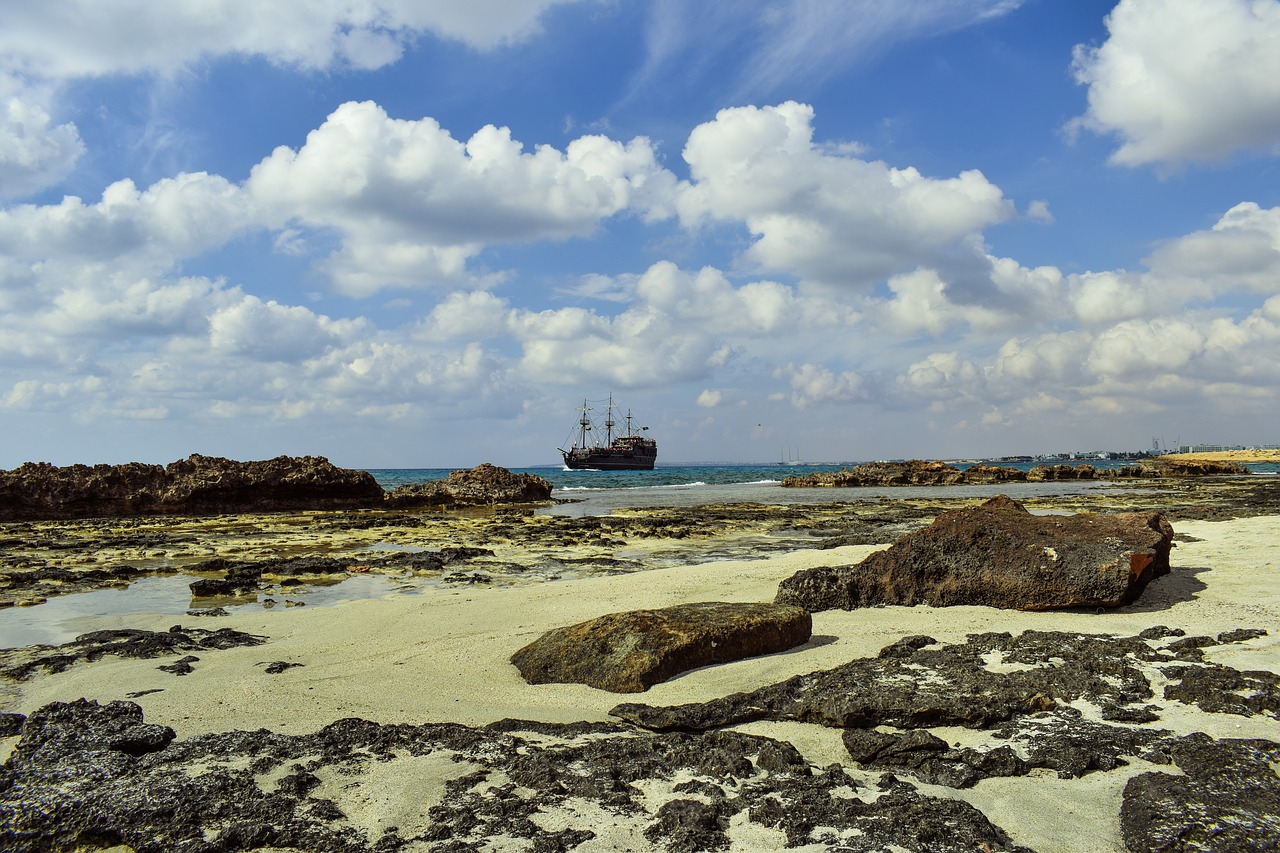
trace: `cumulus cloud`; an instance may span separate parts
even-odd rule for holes
[[[1122,142],[1110,161],[1127,166],[1218,160],[1244,149],[1280,153],[1280,3],[1273,0],[1121,0],[1106,19],[1109,36],[1100,47],[1077,46],[1073,69],[1078,82],[1088,87],[1088,111],[1069,126],[1118,136]]]
[[[927,178],[912,167],[900,169],[833,153],[813,143],[813,108],[792,101],[775,106],[729,108],[693,130],[683,151],[693,179],[680,195],[677,207],[682,221],[692,227],[705,220],[743,221],[755,239],[745,256],[764,270],[785,271],[811,282],[857,289],[865,288],[940,251],[947,250],[984,227],[1009,219],[1014,210],[1000,190],[975,169],[947,179]]]
[[[407,287],[460,282],[467,276],[466,263],[487,244],[588,236],[604,219],[632,209],[649,219],[665,217],[676,178],[658,164],[650,141],[641,137],[624,144],[599,135],[573,139],[563,152],[546,145],[527,152],[506,128],[486,126],[461,143],[430,118],[410,121],[390,118],[380,106],[369,102],[341,104],[297,151],[283,146],[254,167],[246,189],[278,222],[337,229],[343,245],[324,265],[340,291],[363,296],[385,287]]]
[[[404,42],[428,32],[484,50],[537,33],[539,19],[548,8],[575,0],[478,0],[462,4],[448,0],[351,2],[347,0],[312,0],[303,6],[242,0],[216,0],[195,5],[157,0],[121,0],[108,4],[86,0],[44,0],[38,3],[8,3],[0,11],[0,51],[9,66],[29,76],[59,79],[152,71],[169,72],[201,59],[231,54],[261,56],[278,63],[316,70],[341,62],[362,68],[376,67],[398,60]]]
[[[815,405],[852,403],[864,398],[864,380],[858,373],[851,371],[836,372],[821,365],[805,363],[799,365],[789,364],[777,371],[775,375],[788,381],[791,391],[791,402],[796,408],[803,409]]]
[[[84,145],[75,126],[71,123],[55,124],[43,105],[32,100],[32,93],[20,93],[17,81],[7,81],[0,69],[0,197],[21,198],[56,183],[68,174],[84,152]]]

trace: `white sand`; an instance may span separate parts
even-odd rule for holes
[[[1156,580],[1135,606],[1097,615],[1073,613],[1024,613],[982,608],[882,608],[814,614],[814,642],[791,652],[689,672],[643,694],[617,695],[578,685],[526,685],[508,660],[514,651],[549,630],[607,613],[696,601],[767,601],[773,598],[778,582],[804,567],[857,562],[875,548],[864,546],[798,552],[756,561],[722,562],[608,577],[505,588],[449,590],[318,608],[292,608],[206,619],[183,618],[184,626],[230,627],[271,637],[265,646],[203,653],[194,673],[181,678],[155,669],[159,661],[106,659],[25,683],[6,709],[28,713],[49,702],[87,697],[104,702],[159,688],[136,699],[150,722],[171,725],[181,738],[204,732],[265,727],[283,733],[309,733],[337,719],[355,716],[383,723],[454,722],[477,725],[511,717],[557,722],[610,719],[608,709],[625,700],[664,705],[711,699],[868,656],[905,634],[928,634],[943,642],[961,642],[969,632],[1039,629],[1127,635],[1161,624],[1208,636],[1241,627],[1265,628],[1270,636],[1206,651],[1206,658],[1241,669],[1280,670],[1280,516],[1223,522],[1181,522],[1176,532],[1202,539],[1174,548],[1172,575]],[[1128,776],[1151,769],[1136,761],[1131,767],[1069,781],[1038,777],[988,780],[965,792],[925,786],[927,792],[970,800],[1021,843],[1046,853],[1119,850],[1119,794]],[[411,761],[382,769],[362,821],[370,828],[405,818],[403,798],[387,790],[399,783],[421,807],[423,792],[441,789],[430,768]],[[1280,740],[1280,722],[1205,714],[1170,703],[1158,727]],[[797,724],[756,723],[742,729],[788,739],[819,767],[837,760],[856,770],[842,751],[838,731]],[[122,619],[121,626],[165,629],[175,620],[171,617]],[[262,670],[272,660],[305,664],[271,676]],[[349,806],[360,814],[358,788]]]

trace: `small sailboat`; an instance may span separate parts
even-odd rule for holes
[[[624,434],[615,437],[613,433],[616,424],[613,415],[614,405],[610,394],[606,411],[603,442],[598,439],[599,433],[591,419],[591,411],[588,401],[584,400],[574,443],[568,448],[559,448],[566,466],[571,469],[608,470],[653,470],[657,454],[656,441],[637,433],[633,428],[633,418],[629,409],[626,415],[626,429]],[[649,427],[641,427],[640,432],[647,431]],[[593,440],[587,439],[590,433]]]

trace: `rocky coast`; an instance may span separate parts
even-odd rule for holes
[[[393,505],[198,515],[24,519],[0,523],[0,583],[9,602],[32,604],[67,591],[178,570],[204,581],[184,618],[137,613],[58,645],[0,651],[0,846],[12,850],[220,851],[707,850],[1114,851],[1274,849],[1280,835],[1280,562],[1280,478],[1230,475],[1133,481],[1114,489],[1023,502],[1033,515],[1153,513],[1170,527],[1165,565],[1111,605],[1037,609],[965,603],[943,606],[895,602],[815,608],[798,622],[788,604],[786,638],[758,654],[684,667],[628,694],[574,682],[525,680],[512,657],[541,637],[612,614],[680,614],[689,625],[746,612],[761,619],[790,579],[815,571],[847,573],[927,532],[944,513],[977,508],[978,499],[847,500],[780,506],[741,504],[620,512],[590,519],[538,514],[520,501],[473,509]],[[315,608],[217,608],[241,595],[285,601],[300,586],[377,573],[429,580],[418,592]],[[664,631],[689,631],[667,618]]]

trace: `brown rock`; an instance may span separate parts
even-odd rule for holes
[[[998,465],[991,465],[979,463],[964,470],[964,482],[968,484],[987,484],[1026,481],[1027,473],[1017,468]]]
[[[568,627],[553,630],[516,652],[510,660],[530,684],[557,683],[579,683],[613,692],[626,693],[641,692],[684,671],[698,667],[783,651],[808,641],[811,634],[811,614],[798,607],[766,603],[703,602],[680,605],[658,610],[640,610],[611,614]]]
[[[1074,466],[1062,464],[1063,465],[1037,465],[1027,472],[1026,481],[1031,482],[1057,481],[1064,480],[1092,480],[1097,478],[1097,469],[1091,465],[1083,464]]]
[[[323,457],[279,457],[264,461],[241,462],[195,454],[166,466],[140,464],[53,467],[47,463],[26,463],[13,471],[0,472],[0,516],[1,520],[80,518],[88,517],[253,512],[305,509],[331,509],[379,506],[385,494],[372,475],[365,471],[338,468]]]
[[[948,485],[964,483],[965,473],[956,468],[939,461],[910,460],[903,462],[871,462],[834,472],[816,472],[806,475],[785,477],[781,483],[782,487],[836,487],[918,485]]]
[[[1162,514],[1136,513],[1110,515],[1036,516],[1002,494],[977,507],[941,513],[929,527],[906,536],[855,566],[815,568],[799,572],[781,583],[776,601],[814,611],[880,605],[979,605],[1022,610],[1038,610],[1078,607],[1117,607],[1132,602],[1152,578],[1168,573],[1173,530]]]
[[[388,505],[397,508],[419,506],[481,506],[545,502],[551,499],[552,484],[543,478],[529,474],[517,474],[487,462],[472,469],[453,471],[446,480],[397,487],[387,497]]]

